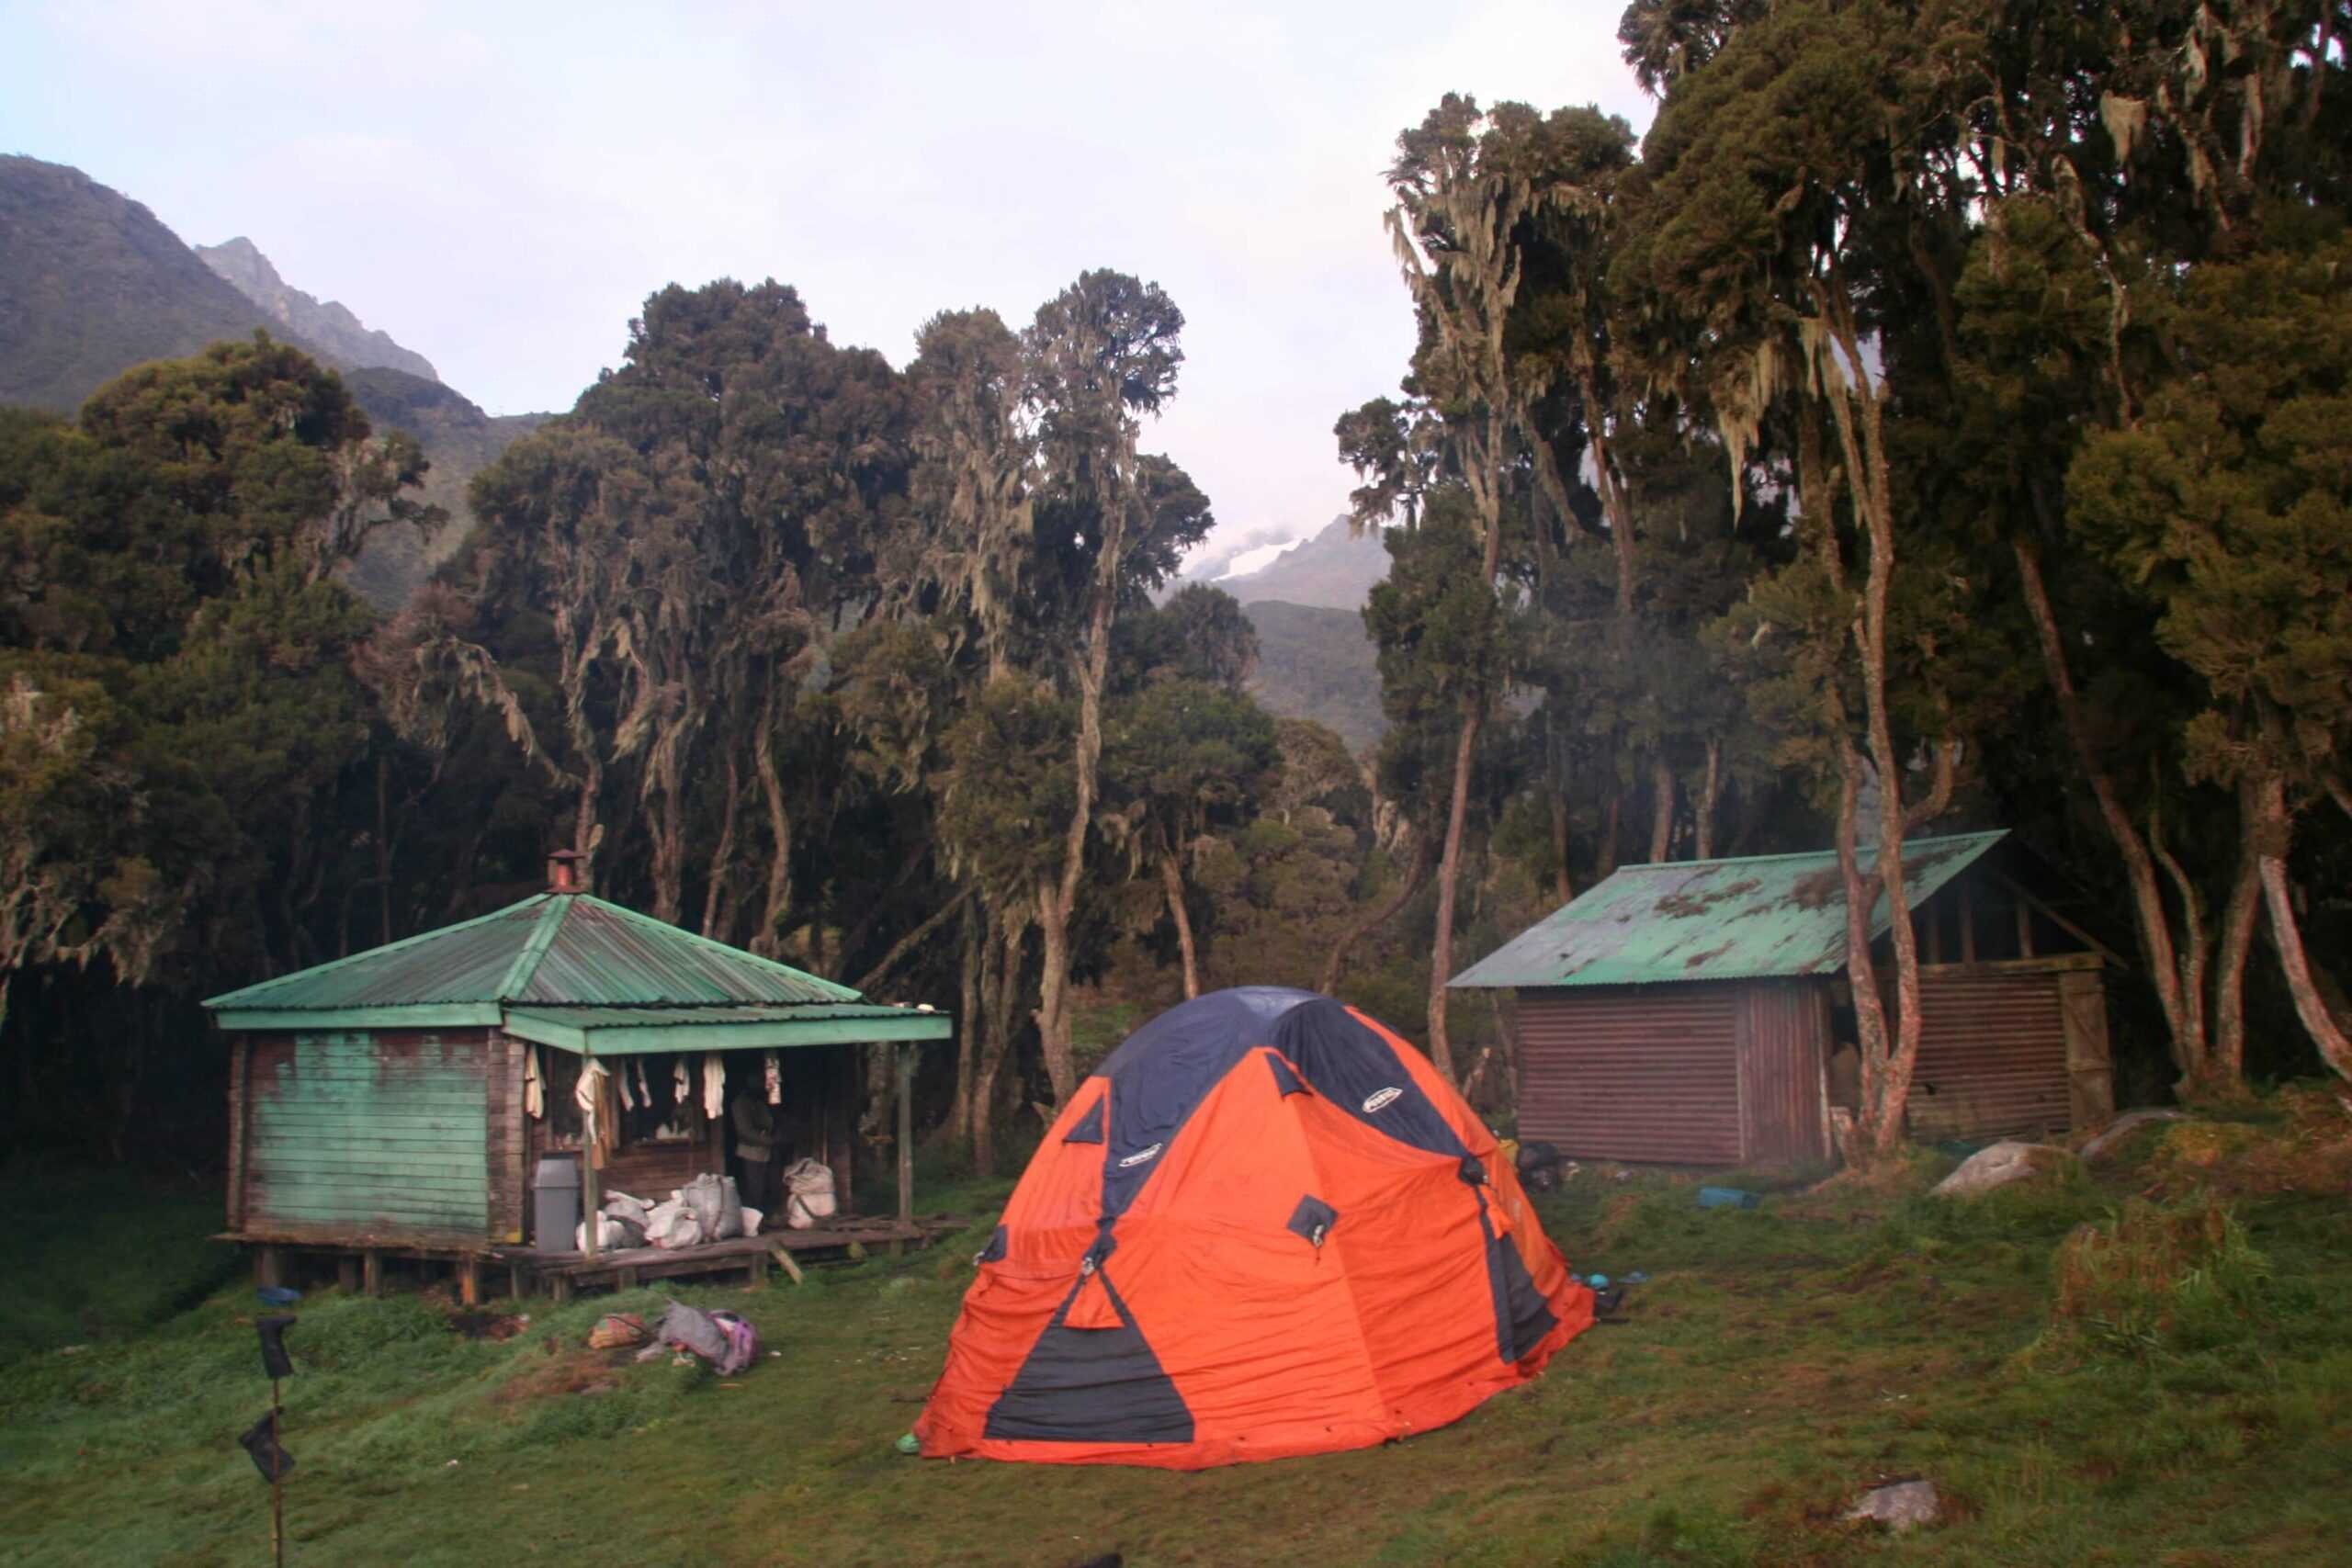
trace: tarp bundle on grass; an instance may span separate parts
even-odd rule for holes
[[[1015,1189],[954,1330],[945,1367],[915,1428],[924,1454],[1068,1462],[1125,1462],[1183,1469],[1367,1446],[1454,1421],[1493,1393],[1530,1379],[1592,1318],[1592,1292],[1570,1279],[1490,1133],[1420,1054],[1362,1014],[1313,992],[1252,987],[1216,993],[1170,1010],[1127,1039],[1074,1094]]]

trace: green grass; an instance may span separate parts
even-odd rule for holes
[[[242,1265],[235,1248],[206,1239],[224,1227],[220,1193],[213,1186],[164,1182],[114,1169],[66,1169],[20,1156],[0,1167],[0,1213],[7,1213],[11,1249],[24,1264],[12,1281],[6,1311],[0,1313],[0,1359],[117,1336],[159,1324],[210,1294]]]
[[[2352,1325],[2336,1307],[2352,1287],[2352,1218],[2339,1198],[2281,1197],[2240,1202],[2220,1244],[2122,1267],[2191,1233],[2087,1183],[1951,1206],[1905,1194],[1778,1195],[1757,1212],[1697,1211],[1687,1181],[1584,1172],[1542,1206],[1577,1268],[1653,1276],[1629,1293],[1627,1324],[1595,1326],[1537,1381],[1448,1427],[1386,1449],[1200,1472],[920,1461],[892,1452],[936,1371],[975,1250],[1010,1184],[924,1190],[924,1207],[970,1213],[972,1228],[924,1254],[812,1272],[805,1287],[681,1289],[679,1298],[745,1312],[777,1354],[738,1381],[586,1352],[583,1336],[604,1311],[659,1309],[652,1291],[529,1310],[529,1329],[507,1342],[461,1338],[429,1297],[306,1298],[291,1339],[302,1370],[287,1386],[293,1561],[318,1563],[559,1563],[1065,1564],[1116,1549],[1129,1564],[1634,1565],[2321,1562],[2352,1537]],[[100,1335],[73,1357],[44,1349],[0,1367],[0,1562],[202,1564],[264,1561],[266,1491],[232,1439],[266,1404],[243,1280],[156,1325]],[[1900,1540],[1838,1517],[1871,1484],[1921,1474],[1938,1481],[1956,1517]],[[2089,1268],[2074,1303],[2154,1326],[2140,1336],[2101,1337],[2056,1314],[2066,1267]],[[79,1246],[59,1232],[25,1279],[70,1276]],[[2237,1331],[2215,1333],[2214,1303],[2227,1303]]]

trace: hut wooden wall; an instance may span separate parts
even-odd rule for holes
[[[1927,1140],[2049,1134],[2097,1123],[2112,1106],[2107,1076],[2104,1006],[2094,958],[2063,958],[2019,964],[1923,965],[1920,983],[1922,1029],[1920,1051],[1907,1107],[1911,1134]],[[2076,1013],[2071,1045],[2067,1007],[2062,988]]]
[[[1827,1119],[1826,1078],[1827,998],[1822,983],[1811,980],[1758,980],[1746,983],[1738,992],[1737,1047],[1744,1138],[1743,1162],[1787,1164],[1828,1159],[1832,1152]]]
[[[330,1238],[393,1237],[482,1241],[491,1223],[488,1117],[491,1032],[479,1028],[406,1032],[266,1032],[246,1037],[233,1133],[232,1221],[243,1232]]]
[[[1518,992],[1520,1043],[1519,1130],[1521,1139],[1549,1141],[1574,1157],[1700,1165],[1732,1165],[1745,1158],[1737,1049],[1742,986],[1740,982],[1527,989]]]

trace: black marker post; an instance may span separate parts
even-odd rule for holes
[[[298,1321],[293,1315],[281,1314],[261,1318],[256,1325],[265,1372],[270,1378],[272,1403],[267,1416],[245,1434],[242,1441],[272,1487],[272,1530],[273,1560],[277,1568],[284,1566],[283,1479],[295,1461],[279,1445],[281,1420],[280,1380],[293,1373],[291,1359],[283,1344],[283,1333]]]

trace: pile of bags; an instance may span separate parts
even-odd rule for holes
[[[764,1217],[760,1211],[742,1206],[735,1179],[707,1173],[672,1192],[667,1200],[654,1203],[620,1191],[608,1194],[596,1219],[600,1251],[648,1247],[673,1250],[757,1233]],[[580,1225],[576,1244],[585,1250],[587,1221]]]
[[[757,1235],[766,1217],[760,1210],[743,1206],[735,1179],[706,1173],[671,1193],[668,1199],[656,1203],[618,1191],[606,1194],[596,1222],[598,1250],[610,1251],[650,1247],[672,1251],[739,1236]],[[788,1165],[783,1174],[786,1224],[792,1229],[808,1229],[838,1212],[833,1172],[818,1160],[804,1158]],[[575,1247],[586,1249],[588,1221],[577,1227]]]

